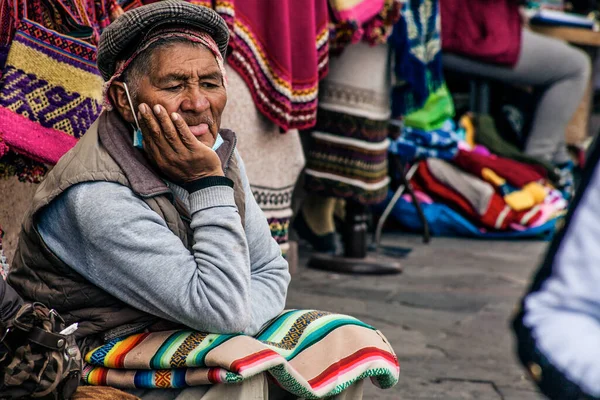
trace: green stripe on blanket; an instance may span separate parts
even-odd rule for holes
[[[120,388],[177,388],[217,383],[235,383],[264,372],[268,373],[286,390],[295,395],[309,399],[322,398],[338,394],[354,382],[369,377],[374,384],[382,388],[390,388],[398,382],[399,364],[391,346],[379,331],[353,317],[312,310],[294,310],[285,312],[271,321],[256,338],[242,335],[217,335],[186,330],[138,334],[114,340],[88,353],[85,358],[84,379],[90,385],[105,385]]]

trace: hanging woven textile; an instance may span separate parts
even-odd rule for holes
[[[348,47],[339,57],[332,58],[330,75],[321,83],[319,113],[317,124],[311,134],[311,142],[307,149],[307,164],[305,180],[305,188],[309,193],[327,197],[333,197],[349,199],[362,204],[375,204],[385,199],[388,189],[389,177],[387,176],[388,122],[390,116],[389,93],[389,69],[387,63],[387,45],[371,46],[365,43],[358,43]],[[370,71],[366,75],[363,71]]]
[[[254,104],[251,93],[241,76],[227,64],[228,88],[228,103],[222,116],[221,125],[235,131],[238,135],[238,141],[237,148],[242,156],[252,192],[258,204],[268,221],[272,236],[280,246],[283,254],[286,255],[289,248],[289,232],[290,222],[293,214],[292,203],[292,195],[296,181],[305,163],[298,130],[291,130],[286,135],[281,135],[277,126],[258,111]]]
[[[396,117],[405,115],[422,107],[430,93],[434,92],[442,86],[444,82],[442,67],[440,20],[438,0],[402,0],[402,17],[395,26],[389,41],[394,51],[394,71],[398,85],[393,88],[392,99],[392,116]]]
[[[123,12],[116,0],[43,0],[37,1],[11,0],[0,3],[0,109],[0,135],[3,144],[0,150],[0,158],[6,151],[6,145],[11,151],[0,160],[0,168],[5,176],[12,169],[15,173],[32,172],[32,176],[19,178],[37,182],[45,167],[35,162],[53,164],[76,143],[77,139],[83,135],[95,120],[101,111],[102,80],[96,67],[96,44],[102,30]],[[31,161],[22,160],[22,156],[28,157]],[[21,166],[11,165],[15,161]],[[29,163],[30,167],[22,167]]]
[[[326,75],[328,66],[328,17],[327,2],[322,0],[217,0],[215,9],[225,20],[230,28],[231,36],[229,44],[230,52],[227,59],[230,65],[241,75],[251,92],[255,104],[260,111],[284,131],[292,129],[305,129],[313,126],[316,120],[318,81]]]
[[[10,148],[33,159],[53,164],[76,143],[77,139],[84,134],[100,113],[102,96],[102,80],[95,66],[96,49],[93,45],[58,33],[23,18],[18,28],[10,49],[0,83],[0,134]]]
[[[21,19],[26,19],[40,24],[47,28],[60,33],[96,44],[102,30],[108,26],[112,20],[121,15],[123,11],[116,0],[2,0],[0,4],[0,71],[4,66],[9,49]],[[136,3],[141,6],[141,0],[126,0],[127,3]]]

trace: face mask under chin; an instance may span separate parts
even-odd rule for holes
[[[133,129],[133,146],[139,149],[143,149],[143,137],[135,111],[133,104],[127,85],[123,82],[124,87],[128,102],[134,118],[135,126],[132,125]],[[214,144],[211,148],[216,151],[223,143],[223,139],[218,133]]]

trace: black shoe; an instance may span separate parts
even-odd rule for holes
[[[313,232],[304,219],[302,211],[299,211],[293,223],[293,227],[301,238],[307,241],[313,247],[315,251],[327,253],[336,253],[336,246],[335,233],[333,232],[323,235],[319,235]]]

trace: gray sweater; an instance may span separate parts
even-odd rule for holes
[[[38,221],[38,229],[44,242],[63,261],[91,282],[131,306],[162,318],[181,323],[193,329],[215,333],[235,333],[256,334],[265,323],[279,314],[283,309],[290,277],[287,263],[281,254],[280,247],[271,236],[267,220],[253,197],[241,159],[240,168],[246,196],[245,230],[235,205],[233,189],[225,186],[212,186],[190,194],[178,186],[168,183],[172,191],[187,205],[192,216],[191,226],[194,232],[194,243],[192,254],[169,229],[164,221],[127,187],[111,182],[80,183],[70,188],[43,210]]]

